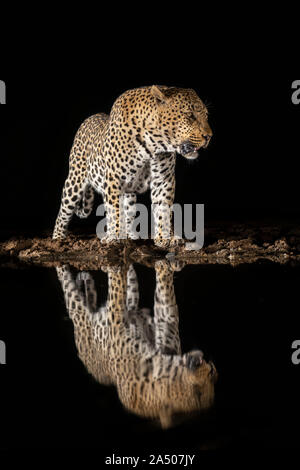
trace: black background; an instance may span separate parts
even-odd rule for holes
[[[291,85],[296,76],[284,77],[268,64],[257,63],[255,68],[251,56],[242,57],[236,54],[219,63],[219,67],[197,66],[176,67],[171,63],[169,67],[159,61],[149,68],[136,65],[124,67],[125,58],[120,64],[104,68],[103,63],[85,74],[67,73],[40,70],[1,77],[7,84],[7,105],[0,107],[1,197],[2,203],[1,218],[1,229],[11,232],[52,230],[59,207],[61,191],[68,169],[68,157],[74,136],[81,122],[93,113],[109,112],[115,99],[125,90],[143,85],[162,84],[194,88],[202,99],[208,104],[210,115],[209,119],[214,135],[208,149],[202,151],[197,161],[191,163],[178,156],[177,161],[176,203],[204,203],[206,219],[240,219],[274,217],[278,219],[300,217],[298,180],[300,170],[298,133],[300,106],[293,105],[291,99],[292,92]],[[85,221],[73,221],[72,225],[95,227],[96,221],[95,217]],[[130,56],[129,64],[135,62]]]
[[[177,162],[176,203],[205,203],[205,220],[247,221],[252,220],[298,221],[300,216],[299,191],[299,131],[300,107],[291,103],[291,83],[299,77],[299,70],[294,69],[296,53],[289,62],[286,49],[270,39],[266,22],[264,44],[254,44],[255,27],[251,27],[247,41],[236,34],[232,41],[215,29],[212,36],[203,36],[200,23],[194,36],[184,36],[180,24],[168,24],[167,28],[179,41],[175,43],[168,35],[161,37],[162,19],[157,15],[153,28],[159,41],[145,41],[148,32],[139,29],[132,44],[120,41],[102,49],[103,36],[99,35],[92,56],[85,54],[87,39],[68,43],[59,56],[52,46],[38,45],[37,38],[24,56],[11,54],[11,59],[0,73],[7,86],[7,104],[0,107],[1,207],[1,237],[52,230],[59,207],[61,189],[68,170],[68,156],[76,130],[85,118],[96,112],[108,112],[117,96],[127,89],[144,85],[160,84],[193,88],[209,106],[210,122],[214,135],[209,146],[192,165],[179,156]],[[221,374],[220,379],[218,420],[203,428],[204,439],[215,441],[216,433],[224,447],[263,446],[297,446],[299,418],[297,368],[291,364],[291,342],[298,338],[299,272],[280,267],[260,266],[257,271],[252,267],[188,270],[182,278],[178,273],[177,291],[185,351],[197,345],[211,352]],[[129,446],[140,449],[155,451],[161,447],[196,449],[202,438],[202,431],[193,432],[193,426],[166,433],[145,433],[145,425],[122,410],[116,395],[98,387],[86,374],[76,355],[71,325],[63,321],[64,304],[54,271],[3,269],[1,282],[2,292],[1,339],[5,339],[8,349],[8,363],[1,371],[3,414],[1,441],[4,447],[65,447],[92,446],[104,449],[104,442],[124,455]],[[92,217],[86,221],[73,220],[72,226],[95,228],[96,218]],[[141,269],[140,276],[150,283],[150,275]],[[219,44],[212,49],[212,38]]]

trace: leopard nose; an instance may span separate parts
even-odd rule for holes
[[[205,139],[205,143],[204,146],[207,147],[210,141],[211,137],[212,136],[208,134],[204,134],[203,137]]]
[[[189,353],[187,353],[186,363],[187,367],[191,370],[195,370],[200,367],[203,363],[203,352],[199,350],[200,351],[193,351]]]

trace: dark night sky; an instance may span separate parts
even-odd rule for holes
[[[299,174],[299,133],[300,106],[293,105],[291,99],[291,83],[299,77],[276,73],[267,63],[256,68],[245,58],[237,62],[234,54],[224,67],[224,61],[214,68],[195,66],[191,69],[175,65],[160,67],[158,63],[152,67],[126,66],[126,57],[120,66],[108,67],[104,75],[101,64],[83,74],[70,73],[54,70],[50,73],[42,68],[36,72],[30,69],[21,73],[1,76],[7,86],[7,104],[0,107],[0,121],[1,187],[2,197],[1,230],[14,233],[52,229],[59,206],[61,189],[67,173],[68,156],[76,130],[85,118],[96,112],[108,112],[117,96],[127,89],[145,85],[158,84],[194,88],[201,98],[209,104],[210,124],[215,134],[208,149],[203,151],[195,163],[188,162],[179,156],[177,166],[176,202],[187,203],[204,203],[206,219],[268,218],[300,217]],[[96,218],[91,218],[86,224],[95,225]],[[83,221],[75,221],[75,225],[82,226]]]

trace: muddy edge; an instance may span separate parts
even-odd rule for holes
[[[255,262],[262,260],[283,264],[300,262],[300,230],[299,226],[289,224],[284,226],[277,224],[268,225],[254,224],[245,226],[241,224],[226,224],[222,223],[206,227],[204,247],[197,251],[188,251],[181,247],[176,249],[171,255],[167,255],[167,252],[156,247],[151,240],[144,240],[134,241],[126,240],[114,245],[103,245],[94,234],[88,235],[72,233],[63,241],[53,241],[49,234],[35,237],[15,236],[0,243],[0,264],[15,263],[27,263],[48,266],[56,266],[63,263],[68,263],[79,269],[96,269],[105,264],[118,264],[122,262],[131,261],[153,266],[156,260],[169,256],[173,256],[189,264],[228,264],[235,265]]]

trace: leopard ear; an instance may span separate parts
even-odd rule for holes
[[[158,86],[154,85],[153,85],[150,90],[152,95],[153,96],[155,97],[158,103],[165,103],[167,99],[165,95],[161,89]]]

